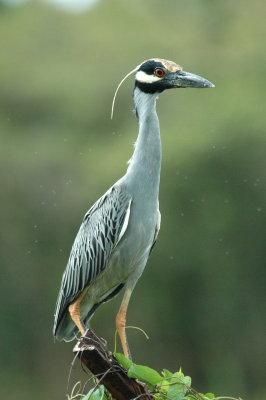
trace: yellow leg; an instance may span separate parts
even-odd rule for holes
[[[126,326],[126,315],[128,306],[132,291],[132,289],[128,289],[125,293],[118,313],[116,317],[116,327],[119,334],[124,354],[127,358],[131,359],[130,351],[129,348],[127,340],[125,328]]]
[[[85,333],[84,325],[82,323],[80,317],[80,304],[84,297],[87,292],[87,290],[86,288],[72,304],[71,303],[68,309],[71,317],[73,321],[78,328],[82,335],[82,337]]]

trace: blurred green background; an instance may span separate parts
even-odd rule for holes
[[[149,341],[138,331],[128,331],[134,361],[159,369],[182,370],[192,377],[193,386],[200,391],[259,400],[266,398],[265,375],[265,303],[266,163],[265,64],[265,1],[161,0],[102,0],[87,12],[71,14],[37,1],[10,7],[5,1],[0,4],[0,78],[1,268],[0,291],[1,339],[0,343],[1,399],[64,399],[76,380],[88,378],[76,361],[67,387],[73,344],[55,343],[52,336],[53,312],[61,277],[76,233],[85,212],[126,170],[126,163],[132,152],[137,130],[132,101],[133,77],[127,81],[118,95],[113,122],[110,118],[112,96],[119,81],[128,71],[148,57],[161,57],[175,61],[189,71],[203,76],[217,84],[214,90],[173,90],[161,95],[158,106],[163,146],[163,158],[160,199],[162,223],[159,239],[145,271],[134,292],[128,314],[128,324],[142,327],[151,336]],[[122,295],[98,310],[92,321],[93,329],[113,346],[116,314]]]

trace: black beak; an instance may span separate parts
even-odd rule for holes
[[[206,79],[194,74],[181,70],[176,72],[175,72],[171,78],[173,85],[174,88],[184,88],[188,87],[197,88],[210,88],[215,87],[215,85]]]

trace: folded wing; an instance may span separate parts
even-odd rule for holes
[[[68,263],[62,279],[61,285],[56,305],[53,331],[55,336],[58,328],[67,311],[68,307],[81,293],[107,266],[111,253],[123,236],[126,230],[129,221],[131,198],[121,187],[114,186],[100,198],[85,215],[73,245]]]

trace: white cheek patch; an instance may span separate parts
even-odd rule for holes
[[[138,71],[135,77],[137,81],[144,83],[153,83],[161,80],[162,79],[154,75],[151,75],[147,74],[143,71]]]

